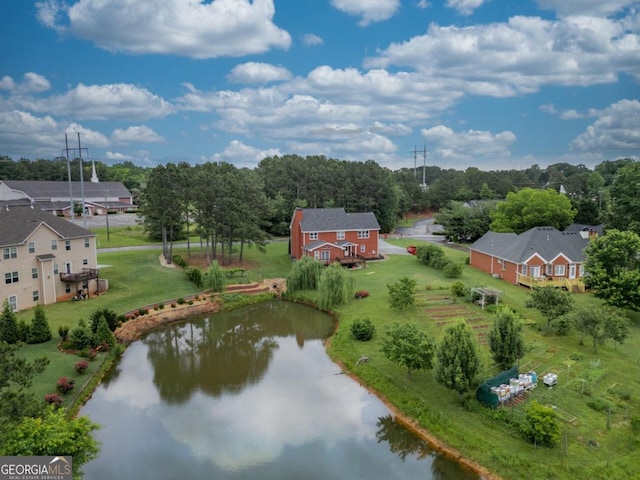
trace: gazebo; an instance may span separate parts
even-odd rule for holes
[[[497,305],[499,301],[499,297],[503,292],[499,290],[487,287],[475,287],[471,289],[471,293],[472,301],[476,302],[484,309],[486,305],[492,304]]]

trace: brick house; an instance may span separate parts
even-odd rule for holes
[[[581,279],[584,275],[585,248],[596,232],[592,230],[566,231],[562,232],[552,227],[535,227],[521,234],[488,232],[469,247],[471,266],[516,285],[535,286],[550,285],[576,292],[584,292],[584,285]]]
[[[45,305],[69,299],[80,294],[87,296],[99,289],[100,282],[97,267],[97,259],[95,234],[75,224],[44,211],[32,202],[21,200],[0,201],[0,274],[4,280],[0,280],[0,303],[7,299],[15,311],[32,307],[39,303]]]
[[[348,213],[342,208],[306,209],[296,207],[290,225],[290,254],[293,259],[299,259],[305,256],[310,256],[326,264],[338,261],[343,264],[349,265],[380,258],[378,250],[378,245],[380,226],[374,214],[370,212],[364,213]]]

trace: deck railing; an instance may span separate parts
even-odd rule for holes
[[[584,283],[578,278],[574,279],[570,279],[563,277],[534,277],[517,273],[517,283],[532,288],[536,287],[549,286],[560,288],[565,288],[571,292],[577,292],[584,293],[586,290]]]

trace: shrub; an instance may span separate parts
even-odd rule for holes
[[[86,348],[92,344],[93,336],[90,330],[85,327],[79,326],[71,330],[69,338],[71,345],[74,349],[80,350]]]
[[[75,385],[75,380],[71,378],[67,377],[62,377],[58,379],[57,384],[57,388],[62,394],[66,394],[67,393],[74,389]]]
[[[148,314],[149,312],[147,308],[142,308],[138,310],[138,316],[140,316]]]
[[[171,303],[171,308],[176,308],[176,303]]]
[[[189,304],[187,305],[193,305],[194,301],[193,303],[193,300],[189,300],[187,303]]]
[[[85,360],[81,360],[75,363],[75,369],[77,373],[81,374],[85,372],[87,370],[88,366],[88,362]]]
[[[526,419],[522,427],[523,434],[528,441],[538,446],[554,447],[560,439],[560,428],[557,421],[557,417],[554,409],[549,406],[542,405],[534,399],[526,408]]]
[[[586,402],[587,406],[594,410],[598,412],[607,412],[610,408],[613,412],[615,410],[615,406],[609,401],[601,397],[594,397]]]
[[[62,341],[66,341],[68,338],[70,327],[67,325],[62,325],[58,327],[58,333]]]
[[[173,263],[177,264],[178,265],[183,268],[187,267],[188,265],[186,261],[178,254],[174,254],[172,258]]]
[[[203,276],[201,270],[197,268],[193,267],[187,267],[184,271],[185,276],[189,281],[193,282],[196,286],[201,287],[203,286]]]
[[[47,403],[52,404],[56,406],[61,406],[63,402],[63,398],[57,393],[56,393],[45,394],[44,398]]]
[[[185,299],[181,297],[179,298],[178,298],[176,302],[178,303],[176,304],[183,305],[185,303]]]
[[[463,272],[463,268],[461,264],[453,262],[448,262],[443,268],[443,272],[447,278],[457,278],[461,277]]]
[[[160,310],[164,309],[165,305],[162,303],[158,305],[158,307]]]
[[[106,308],[105,309],[101,309],[94,312],[89,316],[89,319],[91,327],[91,332],[94,333],[96,332],[101,317],[104,317],[111,331],[115,331],[118,326],[122,323],[123,316],[119,316],[116,312],[110,309]]]
[[[467,295],[468,291],[468,290],[464,283],[460,281],[456,281],[451,285],[450,289],[453,296],[458,297],[463,297]]]
[[[352,324],[350,328],[351,329],[351,333],[356,340],[363,341],[368,341],[372,338],[375,333],[375,327],[369,318],[357,318]]]

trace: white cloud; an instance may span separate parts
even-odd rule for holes
[[[0,90],[7,90],[13,94],[17,94],[40,93],[49,90],[51,87],[50,82],[43,76],[33,72],[29,72],[24,74],[22,82],[18,83],[13,80],[10,76],[6,76],[0,79]]]
[[[118,162],[130,161],[136,158],[130,155],[117,152],[110,151],[106,151],[105,154],[105,158],[108,160]]]
[[[640,101],[624,99],[617,102],[602,110],[597,112],[598,119],[581,134],[571,142],[571,148],[580,151],[601,151],[627,149],[640,150]]]
[[[606,16],[623,10],[637,4],[637,0],[546,0],[535,0],[541,8],[553,10],[562,15],[585,15]]]
[[[74,123],[64,124],[56,121],[50,116],[38,117],[28,112],[16,110],[12,111],[0,111],[0,143],[3,147],[3,153],[33,158],[34,154],[41,155],[45,158],[52,158],[60,155],[64,144],[64,133],[75,136],[77,132],[81,133],[83,142],[87,142],[96,148],[106,147],[109,143],[109,139],[102,134]]]
[[[7,102],[15,108],[37,112],[45,112],[53,115],[66,116],[79,119],[96,119],[100,120],[116,118],[131,120],[141,120],[152,118],[164,117],[174,112],[174,108],[172,104],[145,89],[129,84],[88,85],[80,84],[75,88],[60,95],[54,95],[44,99],[25,96],[17,96],[9,98]]]
[[[322,45],[323,43],[323,39],[317,35],[311,33],[307,33],[302,35],[302,43],[306,46],[315,46]]]
[[[133,126],[129,127],[125,130],[119,129],[114,130],[111,136],[111,140],[116,144],[147,143],[163,143],[167,141],[150,128],[143,125],[141,126]]]
[[[399,0],[330,0],[333,7],[350,15],[362,17],[358,24],[363,27],[372,23],[386,20],[392,17],[396,12],[400,6]]]
[[[470,15],[479,7],[488,0],[447,0],[446,5],[448,8],[452,8],[456,10],[463,15]]]
[[[452,83],[452,87],[470,94],[502,97],[535,92],[545,85],[585,86],[615,82],[620,71],[639,76],[640,70],[637,54],[640,44],[640,35],[625,30],[621,22],[590,17],[575,17],[554,21],[519,16],[513,17],[506,23],[496,23],[463,27],[431,25],[426,34],[414,37],[405,42],[392,44],[372,58],[366,59],[365,66],[369,68],[410,67],[425,78],[440,78]]]
[[[273,65],[267,63],[249,62],[234,67],[227,77],[229,81],[237,83],[254,84],[259,84],[277,81],[289,80],[292,76],[290,72],[286,68]]]
[[[509,146],[516,141],[516,137],[511,131],[504,131],[496,134],[486,131],[470,130],[463,132],[454,132],[450,127],[439,125],[428,129],[424,129],[420,132],[427,143],[427,148],[431,151],[430,156],[440,163],[456,162],[465,163],[471,160],[480,161],[486,160],[497,161],[510,157]]]
[[[280,151],[274,148],[265,150],[259,149],[245,144],[237,140],[232,140],[227,146],[223,152],[217,153],[208,158],[203,158],[204,161],[220,162],[220,161],[233,164],[239,167],[245,167],[254,168],[260,161],[269,156],[281,155]]]
[[[273,48],[290,48],[291,36],[273,23],[275,8],[272,0],[215,0],[208,2],[201,0],[188,1],[178,0],[157,0],[153,2],[134,0],[79,0],[67,8],[56,2],[50,1],[37,4],[39,20],[48,27],[65,31],[81,38],[88,40],[109,51],[137,54],[166,54],[187,56],[200,59],[264,53]],[[65,26],[60,20],[63,15],[69,24]]]
[[[431,3],[426,0],[419,0],[417,4],[415,5],[419,8],[424,9],[431,7]]]

